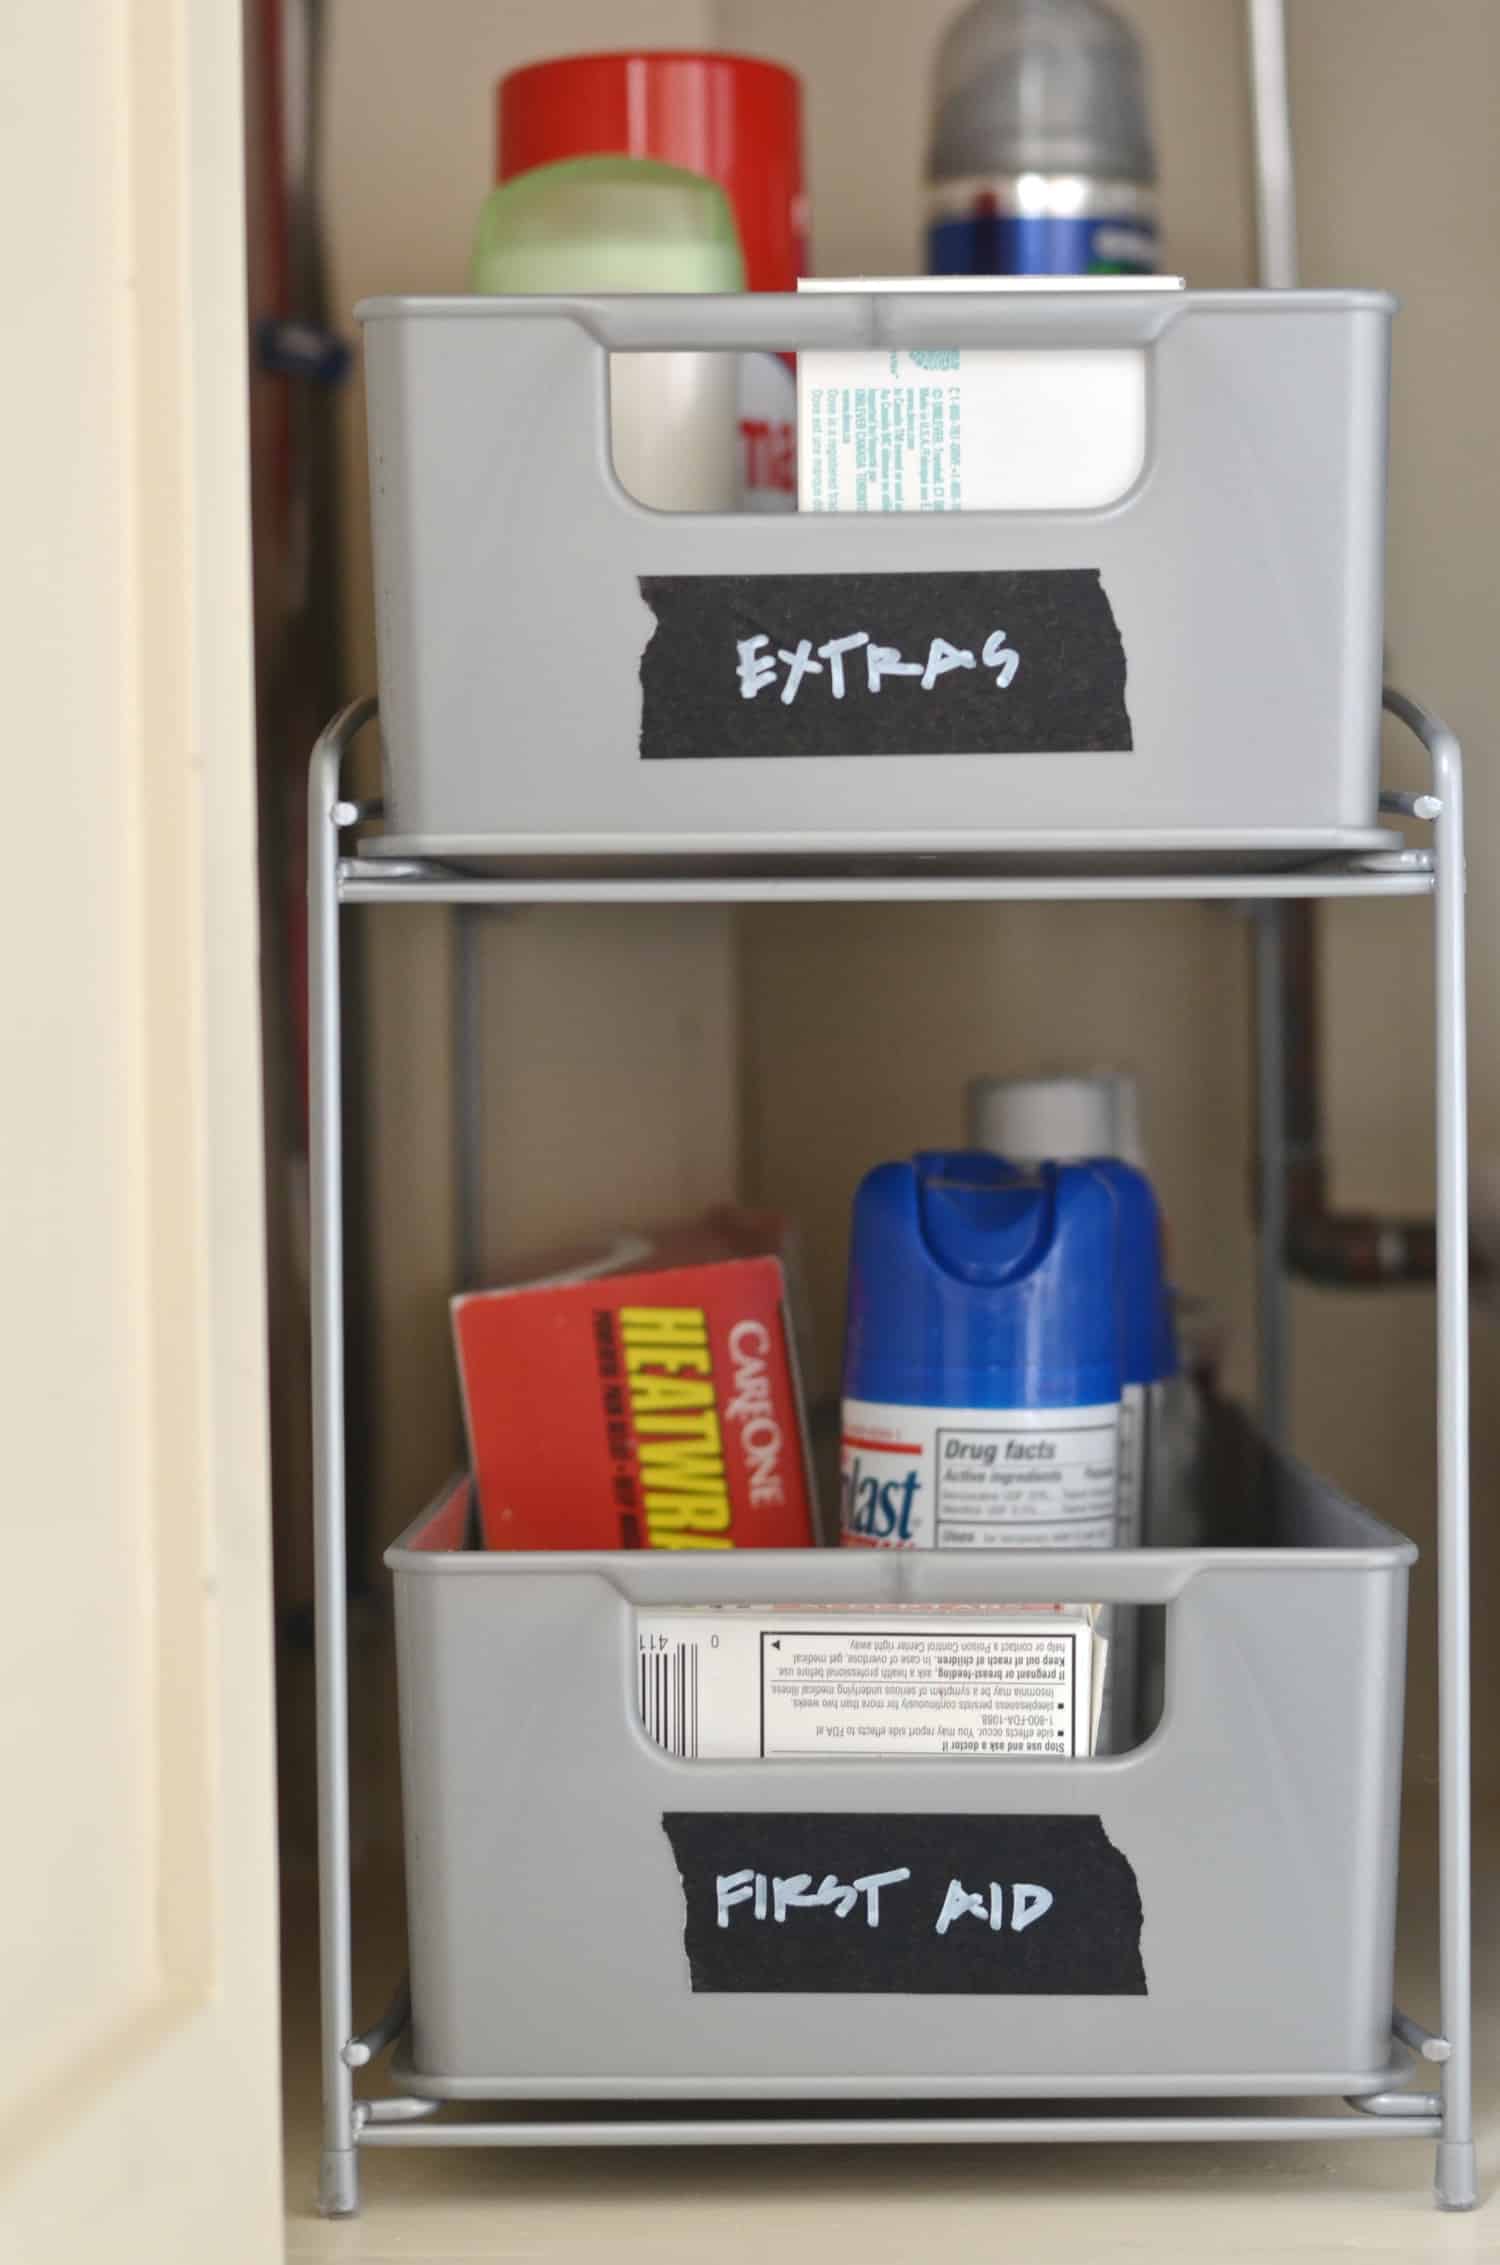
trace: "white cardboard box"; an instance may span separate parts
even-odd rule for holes
[[[806,351],[798,357],[798,507],[805,511],[1049,510],[1099,508],[1127,493],[1145,467],[1148,357],[1142,348],[977,350],[956,348]],[[929,278],[801,279],[798,291],[966,292],[1181,290],[1182,278]]]
[[[1095,1608],[1081,1606],[913,1607],[869,1616],[823,1606],[806,1609],[711,1606],[637,1612],[638,1700],[643,1726],[665,1750],[689,1759],[915,1756],[982,1759],[1086,1756],[1094,1749],[1108,1648],[1097,1632]]]

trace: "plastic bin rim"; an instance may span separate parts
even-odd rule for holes
[[[507,1578],[528,1574],[602,1577],[617,1587],[620,1572],[683,1562],[672,1552],[567,1550],[552,1552],[467,1549],[439,1551],[416,1547],[417,1537],[443,1511],[457,1487],[468,1483],[465,1474],[454,1474],[383,1553],[385,1567],[401,1575]],[[1419,1557],[1418,1546],[1356,1503],[1350,1503],[1370,1530],[1370,1542],[1350,1549],[1320,1547],[1303,1550],[1254,1546],[1212,1549],[1153,1549],[1145,1553],[1156,1585],[1174,1592],[1196,1575],[1223,1571],[1242,1572],[1382,1572],[1411,1567]],[[750,1568],[770,1586],[793,1577],[810,1559],[844,1561],[846,1554],[835,1550],[756,1550],[723,1553],[715,1563]],[[1080,1592],[1087,1590],[1089,1573],[1119,1564],[1121,1552],[1010,1549],[1003,1553],[1007,1568],[1043,1563],[1054,1569],[1064,1558]],[[894,1553],[902,1562],[947,1559],[952,1554],[928,1550]],[[730,1575],[734,1588],[753,1579],[750,1570]],[[869,1611],[883,1609],[879,1600],[870,1601]],[[848,1561],[859,1562],[863,1554],[848,1553]],[[1056,1587],[1055,1580],[1043,1580],[1043,1588]]]
[[[1008,298],[955,291],[872,292],[855,289],[839,293],[693,294],[689,293],[484,295],[480,294],[379,294],[357,301],[353,315],[362,324],[395,319],[494,320],[566,314],[585,322],[590,311],[621,318],[644,307],[669,306],[681,310],[686,300],[712,320],[723,309],[751,310],[760,329],[794,309],[806,316],[811,309],[839,310],[897,303],[903,307],[1025,310],[1035,320],[1035,310],[1149,309],[1160,318],[1161,329],[1195,311],[1254,315],[1369,312],[1395,314],[1401,303],[1395,294],[1379,289],[1355,287],[1296,290],[1238,289],[1098,294],[1062,290]]]
[[[399,338],[430,337],[451,321],[491,325],[478,336],[499,339],[498,325],[568,326],[602,350],[618,352],[882,352],[894,349],[1165,351],[1206,323],[1311,316],[1335,318],[1343,327],[1376,325],[1384,347],[1396,302],[1388,294],[1369,292],[1059,293],[999,294],[852,291],[822,294],[637,294],[608,297],[588,294],[379,298],[360,302],[355,315],[368,328],[385,321]]]

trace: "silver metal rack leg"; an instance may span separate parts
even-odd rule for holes
[[[343,2053],[353,2034],[347,1632],[339,922],[338,875],[339,829],[356,815],[340,798],[341,768],[349,743],[376,711],[368,698],[345,709],[320,736],[312,757],[309,788],[308,887],[312,1403],[314,1467],[317,1726],[319,1821],[320,1982],[324,2124],[318,2204],[325,2215],[352,2215],[359,2205],[352,2073]]]
[[[1437,2152],[1436,2193],[1443,2207],[1468,2210],[1477,2203],[1477,2172],[1472,2128],[1470,1630],[1469,1502],[1470,1472],[1467,1095],[1465,983],[1465,878],[1461,759],[1457,741],[1439,727],[1429,742],[1442,809],[1437,821],[1438,1195],[1438,1392],[1441,1997],[1443,2032],[1452,2049],[1443,2069],[1444,2133]]]
[[[1288,1445],[1291,1288],[1286,1274],[1285,1095],[1286,1067],[1282,977],[1285,923],[1283,905],[1272,900],[1257,907],[1255,918],[1255,1002],[1258,1189],[1257,1396],[1263,1430],[1275,1446]],[[1294,288],[1298,278],[1295,171],[1288,75],[1285,0],[1246,0],[1257,233],[1257,281],[1268,290]]]
[[[1284,907],[1274,899],[1254,907],[1254,957],[1258,1197],[1257,1292],[1257,1394],[1261,1424],[1267,1438],[1278,1447],[1288,1445],[1290,1333],[1290,1285],[1285,1271],[1286,1213],[1285,1123],[1286,1045],[1283,980]]]
[[[487,916],[482,908],[459,906],[452,915],[453,982],[453,1061],[452,1076],[455,1275],[460,1290],[479,1286],[483,1247],[484,1119],[482,1073],[482,945]]]
[[[1435,915],[1438,1416],[1439,1818],[1441,2029],[1450,2051],[1442,2066],[1442,2132],[1437,2151],[1435,2193],[1442,2208],[1472,2209],[1478,2200],[1472,2109],[1470,1683],[1468,1202],[1464,839],[1461,752],[1456,738],[1442,723],[1399,692],[1386,691],[1386,706],[1419,737],[1431,758],[1437,801]]]

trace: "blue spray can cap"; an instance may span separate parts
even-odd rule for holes
[[[1118,1201],[1107,1176],[1084,1163],[1020,1168],[982,1151],[937,1151],[878,1166],[862,1180],[853,1208],[844,1390],[849,1399],[919,1406],[1019,1408],[1105,1405],[1119,1401],[1123,1376],[1117,1310]]]
[[[1116,1196],[1119,1231],[1118,1275],[1122,1378],[1126,1385],[1150,1385],[1176,1373],[1177,1363],[1171,1292],[1166,1280],[1162,1219],[1154,1192],[1146,1173],[1118,1158],[1089,1158],[1089,1166],[1108,1181]]]

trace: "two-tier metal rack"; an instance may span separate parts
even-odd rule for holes
[[[1477,2195],[1471,2119],[1468,1320],[1463,817],[1460,754],[1452,734],[1413,701],[1389,692],[1385,705],[1421,740],[1431,762],[1431,792],[1384,798],[1382,807],[1430,829],[1430,848],[1388,848],[1280,870],[1047,870],[1045,863],[957,872],[889,861],[878,871],[621,875],[606,866],[578,878],[497,878],[427,859],[371,854],[356,832],[369,813],[345,794],[344,763],[352,739],[376,714],[373,700],[357,702],[328,727],[313,754],[310,795],[310,905],[313,1329],[318,1601],[317,1638],[324,2131],[322,2203],[330,2214],[357,2208],[359,2152],[394,2147],[803,2144],[859,2141],[966,2142],[1428,2139],[1436,2141],[1436,2196],[1448,2208],[1472,2207]],[[1435,928],[1438,1413],[1437,1548],[1439,1651],[1440,1950],[1435,2027],[1393,2013],[1394,2045],[1414,2058],[1431,2087],[1367,2090],[1349,2102],[1267,2113],[1242,2100],[1185,2112],[1169,2100],[1079,2098],[1058,2110],[1039,2081],[1033,2099],[925,2099],[769,2105],[764,2098],[693,2105],[616,2092],[608,2104],[524,2105],[499,2115],[411,2089],[375,2098],[356,2092],[360,2071],[406,2031],[410,2008],[403,1988],[374,2027],[357,2030],[353,2004],[341,1176],[340,933],[346,909],[441,904],[462,908],[580,904],[1244,901],[1268,907],[1292,898],[1427,899]],[[1271,1032],[1262,1070],[1275,1084],[1280,1058]],[[1275,1330],[1275,1299],[1263,1311],[1263,1329]],[[1279,1371],[1279,1347],[1269,1344],[1267,1368]]]

